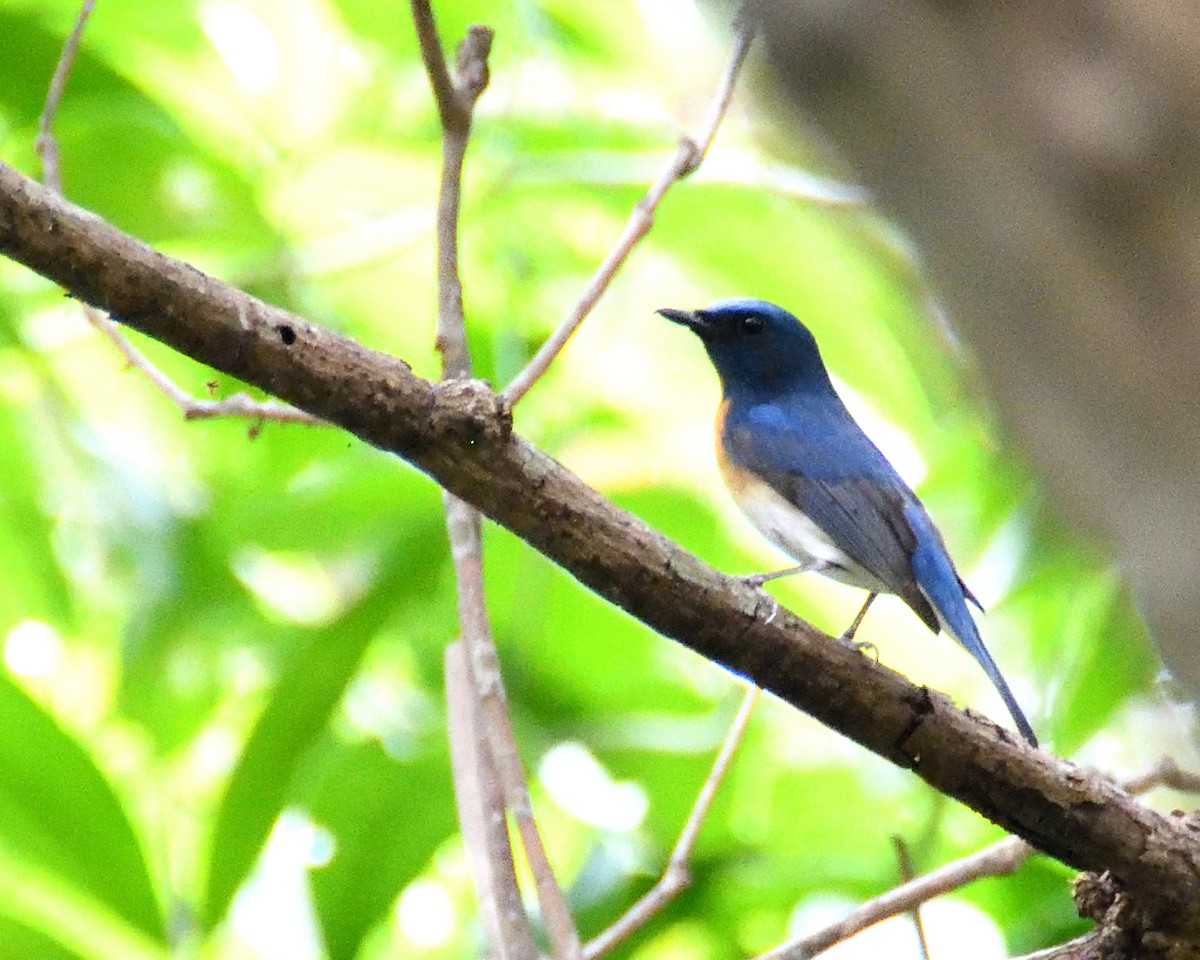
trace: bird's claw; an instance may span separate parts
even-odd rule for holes
[[[877,664],[880,662],[880,656],[878,648],[873,642],[867,641],[855,641],[843,634],[839,639],[850,643],[858,651],[869,654],[874,659]]]
[[[765,590],[763,585],[767,580],[771,579],[770,575],[749,575],[740,578],[744,583],[755,591],[760,597],[768,602],[769,608],[764,622],[768,624],[772,623],[778,614],[780,607],[778,601]],[[757,615],[757,606],[755,612]]]

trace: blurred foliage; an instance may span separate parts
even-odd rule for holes
[[[443,645],[455,635],[454,599],[436,487],[406,466],[332,430],[212,422],[188,424],[100,339],[55,287],[0,262],[0,642],[7,676],[0,681],[0,953],[27,958],[165,956],[184,946],[204,957],[470,957],[480,938],[450,787],[441,677]],[[796,138],[794,119],[754,110],[755,62],[705,169],[667,197],[653,234],[553,370],[517,411],[518,428],[618,501],[724,570],[752,572],[780,562],[729,506],[716,478],[707,436],[716,385],[696,342],[652,315],[655,308],[751,294],[782,301],[810,323],[854,406],[923,494],[989,612],[984,632],[1046,743],[1115,770],[1146,760],[1127,734],[1152,699],[1156,662],[1124,584],[1103,551],[1068,532],[1043,507],[1036,479],[1005,445],[963,351],[937,322],[919,267],[891,228],[824,173],[816,148]],[[423,375],[435,375],[433,246],[439,132],[404,5],[358,0],[164,0],[98,5],[56,122],[68,195],[117,224],[255,293],[404,357]],[[514,373],[563,314],[682,130],[698,122],[721,69],[729,32],[717,13],[682,3],[518,3],[435,3],[445,37],[482,18],[497,29],[490,88],[481,102],[468,164],[463,225],[463,268],[476,369],[499,383]],[[504,531],[486,531],[490,604],[539,814],[585,935],[595,935],[654,881],[701,784],[739,695],[736,681],[600,601]],[[766,704],[699,840],[693,886],[617,956],[730,959],[767,948],[806,922],[882,891],[898,879],[891,835],[905,836],[924,870],[994,840],[996,829],[789,709]],[[35,175],[37,117],[75,6],[66,0],[0,0],[0,157]],[[996,926],[1019,952],[1077,931],[1060,865],[1036,859],[1017,875],[963,892],[960,943]],[[1007,723],[993,691],[968,657],[884,600],[863,629],[888,663]],[[855,591],[808,578],[777,585],[780,598],[836,633],[861,600]],[[234,393],[243,386],[141,340],[152,360],[198,395]]]

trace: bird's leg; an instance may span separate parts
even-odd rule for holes
[[[811,560],[807,563],[779,571],[761,574],[749,575],[742,578],[747,585],[757,590],[770,601],[772,606],[765,622],[769,624],[773,621],[779,610],[779,603],[763,589],[763,585],[767,582],[783,577],[801,573],[819,571],[827,568],[829,564],[822,560]]]
[[[847,642],[854,642],[854,637],[868,610],[878,595],[876,592],[870,592],[861,608],[851,624],[841,635],[840,639]],[[873,643],[867,642],[858,642],[854,645],[861,650],[869,649],[873,651],[876,660],[878,661],[878,652]]]
[[[782,570],[773,572],[744,576],[743,580],[751,587],[760,588],[766,583],[779,578],[809,572],[818,572],[829,567],[829,562],[822,560],[811,560],[806,563]]]
[[[852,641],[868,610],[878,595],[876,592],[870,592],[867,597],[864,603],[851,624],[841,635],[840,639],[847,641]]]

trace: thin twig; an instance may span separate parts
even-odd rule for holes
[[[453,129],[461,123],[464,111],[459,100],[459,95],[448,69],[436,24],[429,0],[411,0],[412,15],[423,62],[430,81],[443,130]],[[469,107],[467,113],[469,123]]]
[[[755,960],[809,960],[817,954],[883,920],[913,910],[934,897],[953,891],[982,878],[1007,875],[1016,871],[1036,850],[1019,837],[1009,836],[981,850],[898,886],[864,903],[840,920],[822,929],[798,938],[758,956]],[[1159,785],[1181,790],[1200,792],[1200,776],[1181,770],[1173,760],[1164,758],[1150,769],[1125,781],[1121,786],[1128,794],[1139,795]]]
[[[131,366],[141,371],[157,390],[178,406],[186,420],[235,417],[259,421],[289,422],[315,425],[324,422],[310,414],[278,401],[257,402],[243,392],[220,400],[196,399],[160,370],[122,334],[113,321],[91,306],[82,305],[87,321],[116,346]],[[56,192],[63,194],[59,147],[53,131],[54,122],[81,41],[83,30],[95,7],[95,0],[84,0],[62,50],[52,78],[39,124],[36,149],[42,161],[43,181]]]
[[[445,654],[445,679],[454,791],[465,846],[474,878],[484,926],[490,942],[496,945],[498,960],[536,960],[538,951],[522,900],[513,862],[504,805],[483,730],[484,722],[479,711],[465,647],[459,640],[448,645]]]
[[[487,743],[507,808],[512,812],[533,877],[541,910],[554,955],[559,960],[578,960],[582,949],[564,896],[555,877],[533,816],[528,788],[508,713],[495,647],[486,608],[482,570],[480,513],[463,501],[447,493],[445,510],[457,585],[459,619]],[[458,230],[463,164],[470,134],[473,107],[488,83],[487,61],[492,41],[492,30],[478,25],[470,27],[458,50],[456,77],[449,74],[429,0],[411,0],[412,15],[443,130],[442,175],[439,193],[437,234],[438,296],[437,347],[441,354],[443,380],[470,377],[472,366],[467,342],[461,280],[458,264]],[[508,947],[500,942],[496,945],[502,956]]]
[[[618,920],[602,933],[585,945],[584,960],[596,960],[642,926],[691,883],[689,862],[693,848],[717,790],[723,780],[742,741],[761,692],[760,687],[749,685],[713,766],[700,791],[659,881]]]
[[[979,878],[1012,874],[1028,857],[1033,849],[1017,837],[1007,837],[975,853],[894,888],[864,903],[839,921],[813,933],[796,939],[759,956],[756,960],[808,960],[832,946],[887,918],[910,911],[932,898],[959,888]]]
[[[459,592],[458,610],[462,635],[470,656],[470,664],[491,758],[496,770],[506,806],[513,815],[534,881],[543,918],[555,957],[559,960],[577,960],[581,955],[579,939],[564,896],[557,882],[534,818],[523,766],[516,746],[494,642],[485,606],[480,533],[480,514],[464,502],[446,493],[446,514]]]
[[[1134,795],[1139,795],[1159,786],[1163,786],[1183,792],[1200,793],[1200,774],[1182,770],[1172,758],[1164,757],[1152,768],[1123,782],[1121,786],[1127,792]]]
[[[62,186],[59,147],[52,131],[53,122],[78,50],[83,31],[95,5],[95,0],[84,0],[77,15],[75,22],[65,43],[53,75],[39,124],[39,131],[36,141],[36,150],[42,161],[44,182],[58,192],[63,193]]]
[[[904,838],[899,834],[893,834],[892,840],[897,856],[902,880],[908,882],[913,880],[916,874],[910,850]],[[917,937],[922,960],[931,960],[921,912],[919,904],[909,911]]]
[[[219,400],[195,398],[157,367],[122,334],[114,322],[92,307],[83,304],[82,309],[89,322],[117,348],[131,367],[138,369],[155,388],[179,408],[185,420],[211,419],[225,417],[243,418],[251,420],[321,425],[324,421],[291,405],[274,400],[257,401],[241,391]]]
[[[738,27],[731,53],[717,91],[707,111],[699,134],[695,137],[682,136],[673,158],[647,192],[635,205],[618,239],[588,282],[575,304],[530,361],[501,392],[508,405],[515,405],[546,371],[596,304],[638,243],[648,234],[653,224],[656,209],[671,186],[694,172],[709,150],[730,103],[738,76],[753,39],[754,30],[748,17]]]

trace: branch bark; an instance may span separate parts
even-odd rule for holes
[[[955,708],[945,695],[918,686],[782,610],[768,619],[759,594],[740,580],[719,573],[636,518],[613,505],[544,453],[512,433],[510,411],[486,384],[465,379],[430,384],[401,361],[257,300],[141,243],[0,163],[0,252],[64,286],[76,297],[205,364],[246,380],[412,463],[572,573],[581,582],[663,634],[742,675],[899,766],[912,769],[928,783],[1053,856],[1079,869],[1111,872],[1140,907],[1174,930],[1200,929],[1200,843],[1188,822],[1149,811],[1105,778],[1017,743],[1001,727]]]

